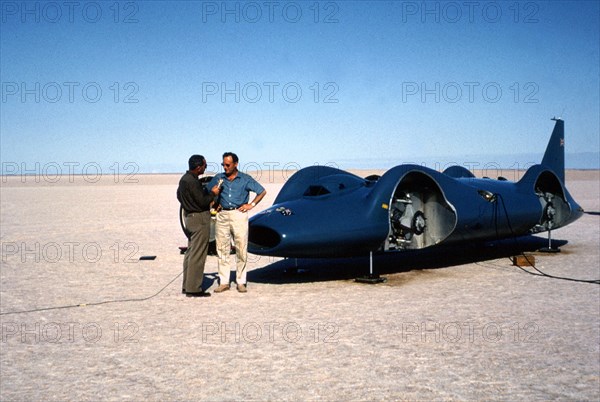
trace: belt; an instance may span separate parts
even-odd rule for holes
[[[189,211],[184,211],[184,216],[186,216],[186,217],[192,214],[199,213],[209,212],[208,211],[208,210],[204,211],[193,211],[187,212]]]
[[[225,208],[227,207],[222,207],[222,210],[227,211],[237,210],[240,207],[233,207]]]

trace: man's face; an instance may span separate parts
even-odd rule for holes
[[[233,163],[233,159],[231,156],[223,157],[223,161],[222,165],[224,169],[225,174],[228,176],[234,173],[237,169],[237,163]]]
[[[207,166],[207,164],[205,160],[202,165],[197,168],[198,169],[198,173],[199,175],[204,174],[205,170]]]

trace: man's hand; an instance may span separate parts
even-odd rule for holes
[[[216,196],[218,196],[220,192],[220,190],[221,190],[219,185],[215,185],[211,190],[212,193]]]
[[[253,205],[251,204],[243,204],[237,209],[242,212],[246,212],[252,209],[253,207]]]

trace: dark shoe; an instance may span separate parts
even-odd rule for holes
[[[185,293],[186,295],[186,297],[210,297],[211,295],[210,293],[203,291],[204,292],[199,292],[193,293],[189,292]]]

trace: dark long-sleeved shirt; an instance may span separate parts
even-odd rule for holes
[[[185,211],[188,213],[201,212],[209,210],[210,204],[214,198],[213,194],[205,190],[197,176],[189,171],[187,171],[180,179],[177,191],[177,198]]]

